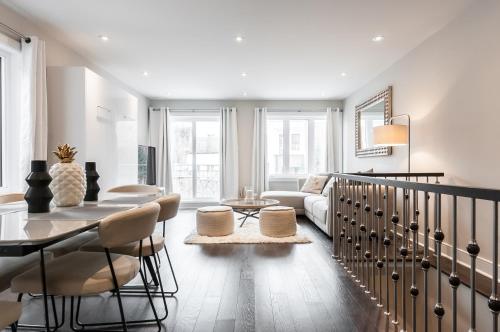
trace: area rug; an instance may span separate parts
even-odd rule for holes
[[[202,236],[197,234],[195,229],[185,238],[184,243],[189,244],[251,244],[274,243],[295,243],[301,244],[313,242],[306,236],[301,234],[301,229],[300,225],[297,225],[297,232],[295,236],[292,236],[280,238],[269,237],[261,234],[259,228],[259,221],[255,219],[248,219],[242,228],[239,227],[239,223],[235,223],[234,233],[228,236],[214,237]]]

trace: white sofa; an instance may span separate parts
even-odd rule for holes
[[[292,207],[295,209],[297,215],[304,215],[313,222],[324,232],[329,236],[333,236],[333,202],[331,202],[332,194],[332,189],[328,187],[327,195],[306,193],[299,191],[306,179],[295,180],[295,190],[277,190],[283,188],[283,181],[270,181],[270,191],[261,192],[260,198],[276,199],[280,201],[280,205]],[[289,183],[287,185],[287,189],[291,189]]]

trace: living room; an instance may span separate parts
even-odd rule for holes
[[[308,1],[113,1],[0,0],[1,127],[0,222],[0,329],[16,330],[332,331],[400,330],[405,331],[497,331],[500,300],[498,285],[498,208],[500,189],[497,129],[500,125],[496,88],[500,85],[500,2],[463,0],[404,2],[385,0],[380,2]]]

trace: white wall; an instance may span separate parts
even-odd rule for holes
[[[46,56],[47,66],[83,66],[90,69],[106,79],[120,86],[138,98],[138,140],[139,144],[147,144],[147,109],[149,101],[146,97],[138,93],[121,82],[104,70],[54,38],[42,28],[36,25],[28,19],[16,13],[4,5],[0,4],[0,22],[5,24],[26,35],[34,35],[45,41],[46,45]]]
[[[412,170],[417,171],[444,171],[447,178],[456,183],[479,186],[500,187],[500,177],[496,176],[500,165],[500,156],[496,151],[498,147],[498,128],[500,128],[500,104],[497,97],[500,86],[500,1],[482,1],[469,8],[467,12],[430,38],[363,88],[359,90],[345,100],[344,121],[344,148],[345,154],[344,165],[347,171],[355,171],[373,167],[377,171],[405,171],[407,151],[405,147],[395,147],[391,157],[357,158],[354,154],[354,107],[388,85],[393,85],[393,115],[408,113],[412,119]]]
[[[48,87],[48,110],[49,128],[48,143],[50,152],[59,144],[67,143],[77,148],[76,161],[83,165],[85,161],[95,161],[100,175],[99,184],[103,191],[117,185],[137,182],[137,98],[116,85],[84,67],[63,67],[47,67]],[[49,166],[58,160],[49,153]]]
[[[342,107],[342,101],[322,100],[312,100],[298,101],[289,100],[285,101],[271,100],[151,100],[151,106],[156,107],[164,107],[187,109],[219,108],[223,106],[228,107],[236,107],[238,114],[238,133],[239,155],[239,180],[240,188],[251,183],[251,172],[252,150],[253,131],[254,109],[257,107],[266,107],[270,109],[286,109],[319,110],[325,109],[328,107]]]
[[[460,16],[416,48],[368,84],[346,99],[344,106],[344,171],[356,171],[372,168],[376,171],[405,171],[407,151],[405,147],[395,147],[391,157],[355,158],[354,130],[355,106],[389,85],[393,85],[393,115],[409,113],[412,119],[412,171],[441,171],[445,173],[445,182],[471,186],[500,188],[500,155],[499,151],[500,105],[498,98],[500,86],[500,2],[491,0],[479,1]],[[485,244],[492,245],[490,237],[492,209],[490,205],[482,204],[478,206],[479,216],[478,237],[482,240],[481,255],[488,260],[492,249]],[[459,201],[460,213],[459,217],[460,247],[464,249],[468,239],[470,213],[466,202]],[[443,220],[445,233],[450,235],[450,216],[448,212],[451,203],[446,200]],[[466,253],[462,252],[462,259],[468,260]]]

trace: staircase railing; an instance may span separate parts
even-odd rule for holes
[[[464,330],[464,323],[470,331],[476,331],[478,310],[491,312],[491,331],[497,331],[500,306],[498,287],[498,203],[500,199],[500,190],[439,184],[439,179],[444,173],[366,173],[362,174],[333,174],[337,179],[333,187],[334,220],[333,239],[333,256],[384,312],[388,324],[404,331],[428,331],[432,326],[437,330]],[[470,288],[469,305],[458,307],[457,290],[462,283]],[[479,271],[476,266],[481,247],[489,248],[489,252],[481,253],[490,271]],[[478,239],[478,227],[488,227],[489,239]],[[458,259],[459,251],[468,254],[467,262]],[[488,300],[478,303],[476,298],[482,294],[489,296]],[[448,274],[448,286],[451,290],[445,290],[446,284],[442,284],[444,274]],[[463,311],[465,307],[468,311],[464,322]],[[445,314],[451,316],[444,325]],[[443,297],[451,292],[451,299]],[[476,209],[481,203],[481,213]],[[443,218],[444,211],[449,218]],[[466,223],[458,223],[459,218]],[[458,320],[459,309],[461,314]]]

